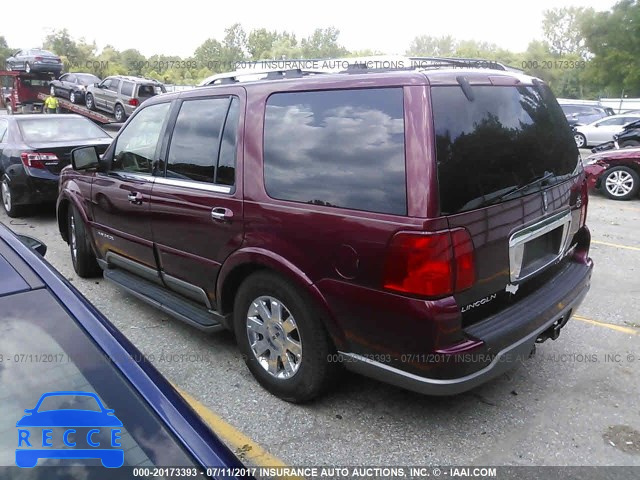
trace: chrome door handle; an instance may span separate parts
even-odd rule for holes
[[[141,194],[137,192],[136,193],[132,193],[128,194],[128,198],[129,202],[133,204],[140,205],[142,204],[143,198]]]
[[[211,212],[211,216],[213,220],[222,221],[230,221],[233,217],[233,213],[230,209],[222,207],[214,207]]]

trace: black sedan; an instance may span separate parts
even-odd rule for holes
[[[183,398],[135,347],[61,275],[43,260],[45,245],[28,237],[18,238],[0,223],[0,334],[3,340],[0,358],[0,386],[2,410],[0,417],[0,450],[4,459],[14,458],[16,466],[0,466],[0,478],[46,478],[52,480],[80,479],[87,480],[168,477],[198,479],[211,478],[235,478],[235,472],[244,475],[243,465],[190,407]]]
[[[102,82],[101,79],[96,76],[89,73],[66,73],[58,79],[51,82],[50,87],[51,95],[68,98],[73,103],[84,103],[84,99],[87,86]]]
[[[30,115],[4,116],[0,117],[0,171],[2,203],[8,215],[14,217],[22,215],[26,206],[55,202],[57,196],[58,176],[62,168],[70,164],[70,151],[76,147],[93,145],[97,147],[100,153],[104,152],[112,140],[106,132],[89,120],[79,115],[61,114],[49,115]]]
[[[27,50],[21,50],[15,53],[10,57],[6,59],[6,69],[24,71],[28,73],[32,72],[45,72],[59,74],[62,70],[63,64],[59,56],[51,52],[40,49],[31,49]]]

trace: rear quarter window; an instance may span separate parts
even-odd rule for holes
[[[132,82],[124,81],[121,88],[121,95],[129,97],[133,97],[134,83]]]
[[[407,215],[406,192],[403,95],[403,88],[385,88],[282,93],[273,94],[267,101],[264,132],[264,178],[266,191],[273,198],[298,202],[382,213]]]

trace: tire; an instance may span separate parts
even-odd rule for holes
[[[6,111],[7,115],[11,115],[13,114],[13,110],[10,102],[6,102]]]
[[[13,201],[14,195],[11,187],[9,183],[6,178],[3,178],[0,188],[0,194],[2,198],[2,204],[8,216],[12,218],[19,217],[24,214],[24,207],[15,205]]]
[[[634,148],[640,146],[640,141],[633,140],[630,140],[623,142],[620,144],[620,148]]]
[[[50,95],[55,96],[56,96],[55,88],[52,84],[50,87]]]
[[[96,109],[94,99],[92,94],[88,93],[87,92],[85,100],[85,104],[88,109],[92,111],[95,111]]]
[[[234,302],[234,328],[237,341],[247,366],[258,382],[272,394],[288,402],[299,403],[309,401],[325,391],[337,372],[338,364],[329,362],[329,356],[335,350],[311,300],[288,281],[273,273],[263,271],[252,274],[240,286]],[[273,315],[276,302],[280,304],[281,315]],[[259,301],[263,309],[256,308]],[[248,323],[254,327],[248,328]]]
[[[72,90],[69,95],[69,100],[72,102],[70,103],[76,104],[77,102],[76,92]]]
[[[640,187],[640,178],[637,172],[628,167],[618,166],[608,170],[601,176],[600,187],[604,195],[611,199],[618,200],[630,200],[636,196]]]
[[[123,107],[119,104],[116,104],[116,105],[114,109],[114,116],[117,122],[120,123],[125,121],[126,119],[126,114]]]
[[[70,252],[74,269],[77,274],[82,278],[90,278],[100,276],[101,270],[97,262],[88,238],[85,226],[81,216],[75,207],[70,206],[68,210],[68,235]]]
[[[25,64],[25,71],[26,73],[30,73],[31,71],[31,67],[29,63],[27,61]]]
[[[587,142],[586,138],[583,134],[579,133],[575,132],[577,133],[574,133],[574,139],[578,148],[586,148],[587,146]]]

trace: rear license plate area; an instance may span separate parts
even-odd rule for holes
[[[511,235],[509,242],[510,282],[518,282],[538,272],[562,257],[565,250],[571,223],[571,211],[566,211],[542,220]]]

